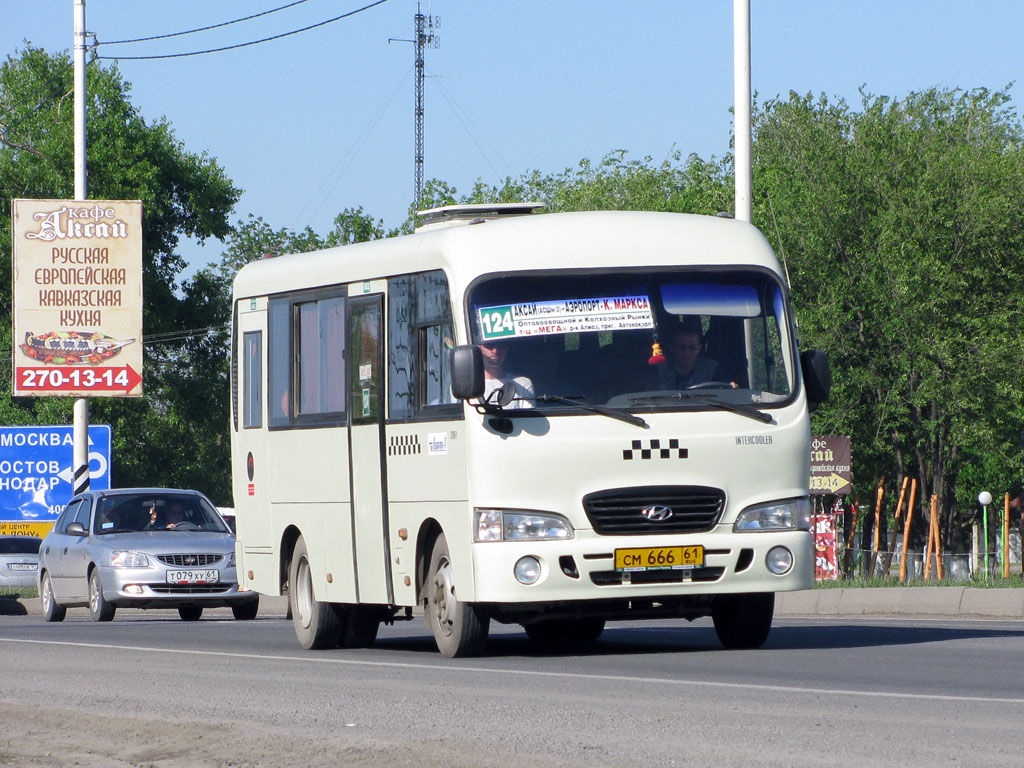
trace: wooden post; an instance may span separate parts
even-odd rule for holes
[[[1008,579],[1010,575],[1009,554],[1009,532],[1010,510],[1010,495],[1005,493],[1004,509],[1003,532],[1003,578]]]
[[[907,578],[907,573],[909,553],[909,540],[913,518],[915,505],[916,490],[917,486],[916,479],[912,479],[910,486],[910,494],[907,507],[908,509],[907,516],[904,524],[903,539],[903,556],[900,567],[900,580],[905,583]]]
[[[846,578],[852,577],[852,567],[853,543],[856,532],[857,519],[859,502],[859,496],[854,501],[850,512],[851,518],[850,520],[849,531],[846,542],[846,550],[844,554],[844,559],[843,570]]]
[[[933,496],[933,523],[935,535],[935,544],[936,568],[937,578],[941,581],[944,577],[944,567],[942,559],[941,532],[941,528],[938,518],[938,496]]]
[[[893,531],[891,536],[882,577],[888,578],[890,573],[891,566],[894,555],[899,529],[899,522],[909,478],[904,476],[894,515]],[[906,553],[904,549],[904,558]]]
[[[880,519],[882,504],[884,496],[884,486],[885,478],[883,477],[880,481],[876,494],[876,503],[874,511],[870,563],[868,571],[868,576],[874,577],[877,566],[877,558],[880,545]]]
[[[931,495],[930,508],[929,530],[925,558],[924,579],[929,581],[931,577],[932,557],[935,545],[935,526],[934,526],[936,515],[937,499],[937,495]]]

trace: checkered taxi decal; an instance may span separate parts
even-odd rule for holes
[[[642,440],[631,440],[631,448],[623,450],[623,460],[632,460],[636,458],[647,460],[655,458],[664,459],[688,459],[688,448],[680,448],[678,439],[670,439],[666,441],[658,439],[647,440],[648,446],[644,447]]]

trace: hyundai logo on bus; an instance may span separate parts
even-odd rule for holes
[[[672,509],[663,505],[651,505],[641,510],[641,515],[651,522],[662,522],[671,518],[674,514]]]

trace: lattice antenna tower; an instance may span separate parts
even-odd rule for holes
[[[440,18],[427,14],[423,14],[419,3],[417,3],[417,11],[414,17],[415,27],[415,39],[411,40],[389,38],[389,42],[409,42],[414,44],[415,57],[414,130],[414,198],[415,210],[419,210],[423,183],[424,143],[424,53],[427,48],[439,48],[440,40],[435,31],[440,25]]]

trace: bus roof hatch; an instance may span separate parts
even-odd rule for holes
[[[545,207],[543,202],[519,202],[511,203],[461,204],[449,205],[419,211],[418,215],[423,218],[421,225],[416,228],[416,232],[427,231],[449,227],[483,222],[493,219],[530,214],[536,209]]]

